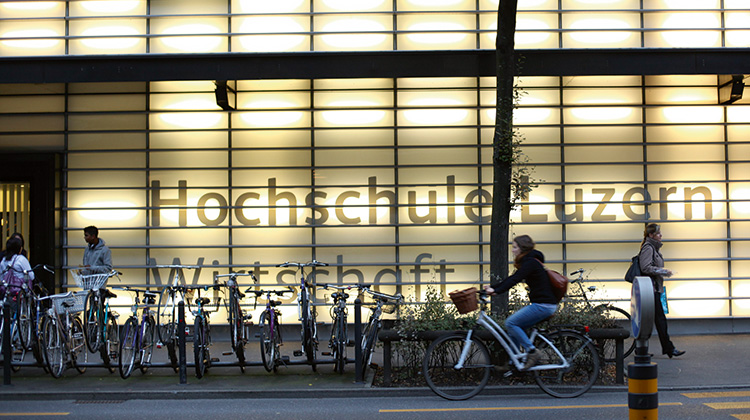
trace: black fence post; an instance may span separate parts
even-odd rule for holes
[[[187,384],[186,350],[186,332],[185,309],[184,301],[180,301],[178,305],[178,324],[177,329],[179,353],[179,376],[180,384]]]
[[[3,341],[2,349],[4,361],[3,363],[4,385],[11,385],[11,368],[12,358],[11,343],[10,324],[11,320],[10,313],[10,306],[6,304],[3,308],[3,329],[2,333]]]
[[[364,383],[362,360],[362,350],[361,346],[362,340],[362,329],[361,324],[362,320],[361,311],[362,302],[358,297],[355,301],[354,310],[355,320],[354,324],[355,346],[355,383]]]

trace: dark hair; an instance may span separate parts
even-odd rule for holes
[[[523,257],[535,248],[535,243],[531,237],[527,235],[522,235],[515,237],[513,241],[516,243],[521,252],[519,254],[514,260],[514,264],[517,269],[520,265],[520,262]]]
[[[648,237],[653,234],[658,233],[660,230],[660,225],[655,223],[650,223],[648,224],[647,224],[644,230],[644,235],[641,246],[642,245],[643,245]]]
[[[22,240],[16,237],[11,237],[6,243],[5,260],[10,260],[14,256],[20,253],[22,248]]]
[[[84,233],[94,236],[98,237],[98,228],[94,226],[88,226],[83,229]]]
[[[18,232],[14,232],[11,236],[10,234],[10,238],[16,238],[20,239],[21,243],[21,247],[23,250],[25,243],[24,239],[22,235],[22,234]]]

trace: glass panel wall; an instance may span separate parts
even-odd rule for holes
[[[447,291],[488,282],[494,82],[491,78],[379,79],[237,81],[239,111],[224,112],[215,104],[212,81],[76,84],[40,93],[35,85],[0,85],[0,105],[16,101],[25,111],[3,106],[0,118],[21,117],[38,122],[3,126],[0,137],[14,140],[45,131],[64,137],[63,201],[61,206],[65,266],[77,267],[83,254],[82,227],[95,224],[113,251],[113,259],[128,284],[163,284],[170,274],[148,266],[177,263],[203,265],[188,281],[209,285],[214,274],[243,269],[253,271],[263,285],[294,282],[277,263],[317,259],[332,265],[316,275],[318,282],[367,282],[420,299],[430,283]],[[518,81],[525,92],[516,115],[524,153],[531,159],[533,181],[538,185],[512,214],[512,235],[529,234],[537,241],[551,268],[567,272],[582,267],[588,270],[589,282],[603,290],[596,298],[628,306],[630,288],[622,279],[631,256],[638,251],[645,221],[663,224],[665,261],[678,274],[668,281],[672,317],[744,317],[750,315],[750,246],[750,183],[747,179],[750,124],[748,99],[726,106],[716,106],[717,76],[624,76],[620,77],[526,77]]]
[[[0,56],[88,55],[97,54],[158,54],[256,52],[440,50],[471,49],[494,49],[496,36],[498,0],[467,1],[381,0],[282,0],[267,2],[248,0],[118,0],[98,1],[70,0],[66,1],[0,1]],[[522,49],[591,48],[744,48],[750,46],[750,9],[744,0],[685,1],[681,0],[519,0],[515,47]]]

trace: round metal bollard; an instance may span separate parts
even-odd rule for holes
[[[651,362],[651,357],[648,350],[648,341],[653,330],[654,314],[654,295],[652,282],[649,277],[640,276],[635,278],[632,289],[631,302],[631,329],[636,340],[636,353],[634,363],[628,364],[628,403],[630,420],[653,420],[658,419],[658,366]]]
[[[641,350],[645,350],[645,355],[636,355],[636,361],[628,365],[628,396],[629,420],[647,420],[658,419],[658,366],[654,363],[650,362],[650,357],[647,352],[647,348],[639,348],[635,351]]]

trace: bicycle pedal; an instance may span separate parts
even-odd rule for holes
[[[300,350],[294,350],[293,354],[294,354],[295,357],[299,357],[303,355],[303,352]]]
[[[503,377],[508,378],[514,375],[514,374],[513,370],[507,370],[503,375]]]
[[[332,353],[330,352],[321,352],[321,355],[324,356],[332,356]]]
[[[252,314],[247,314],[249,315],[246,315],[242,318],[245,320],[250,320],[252,318]]]

